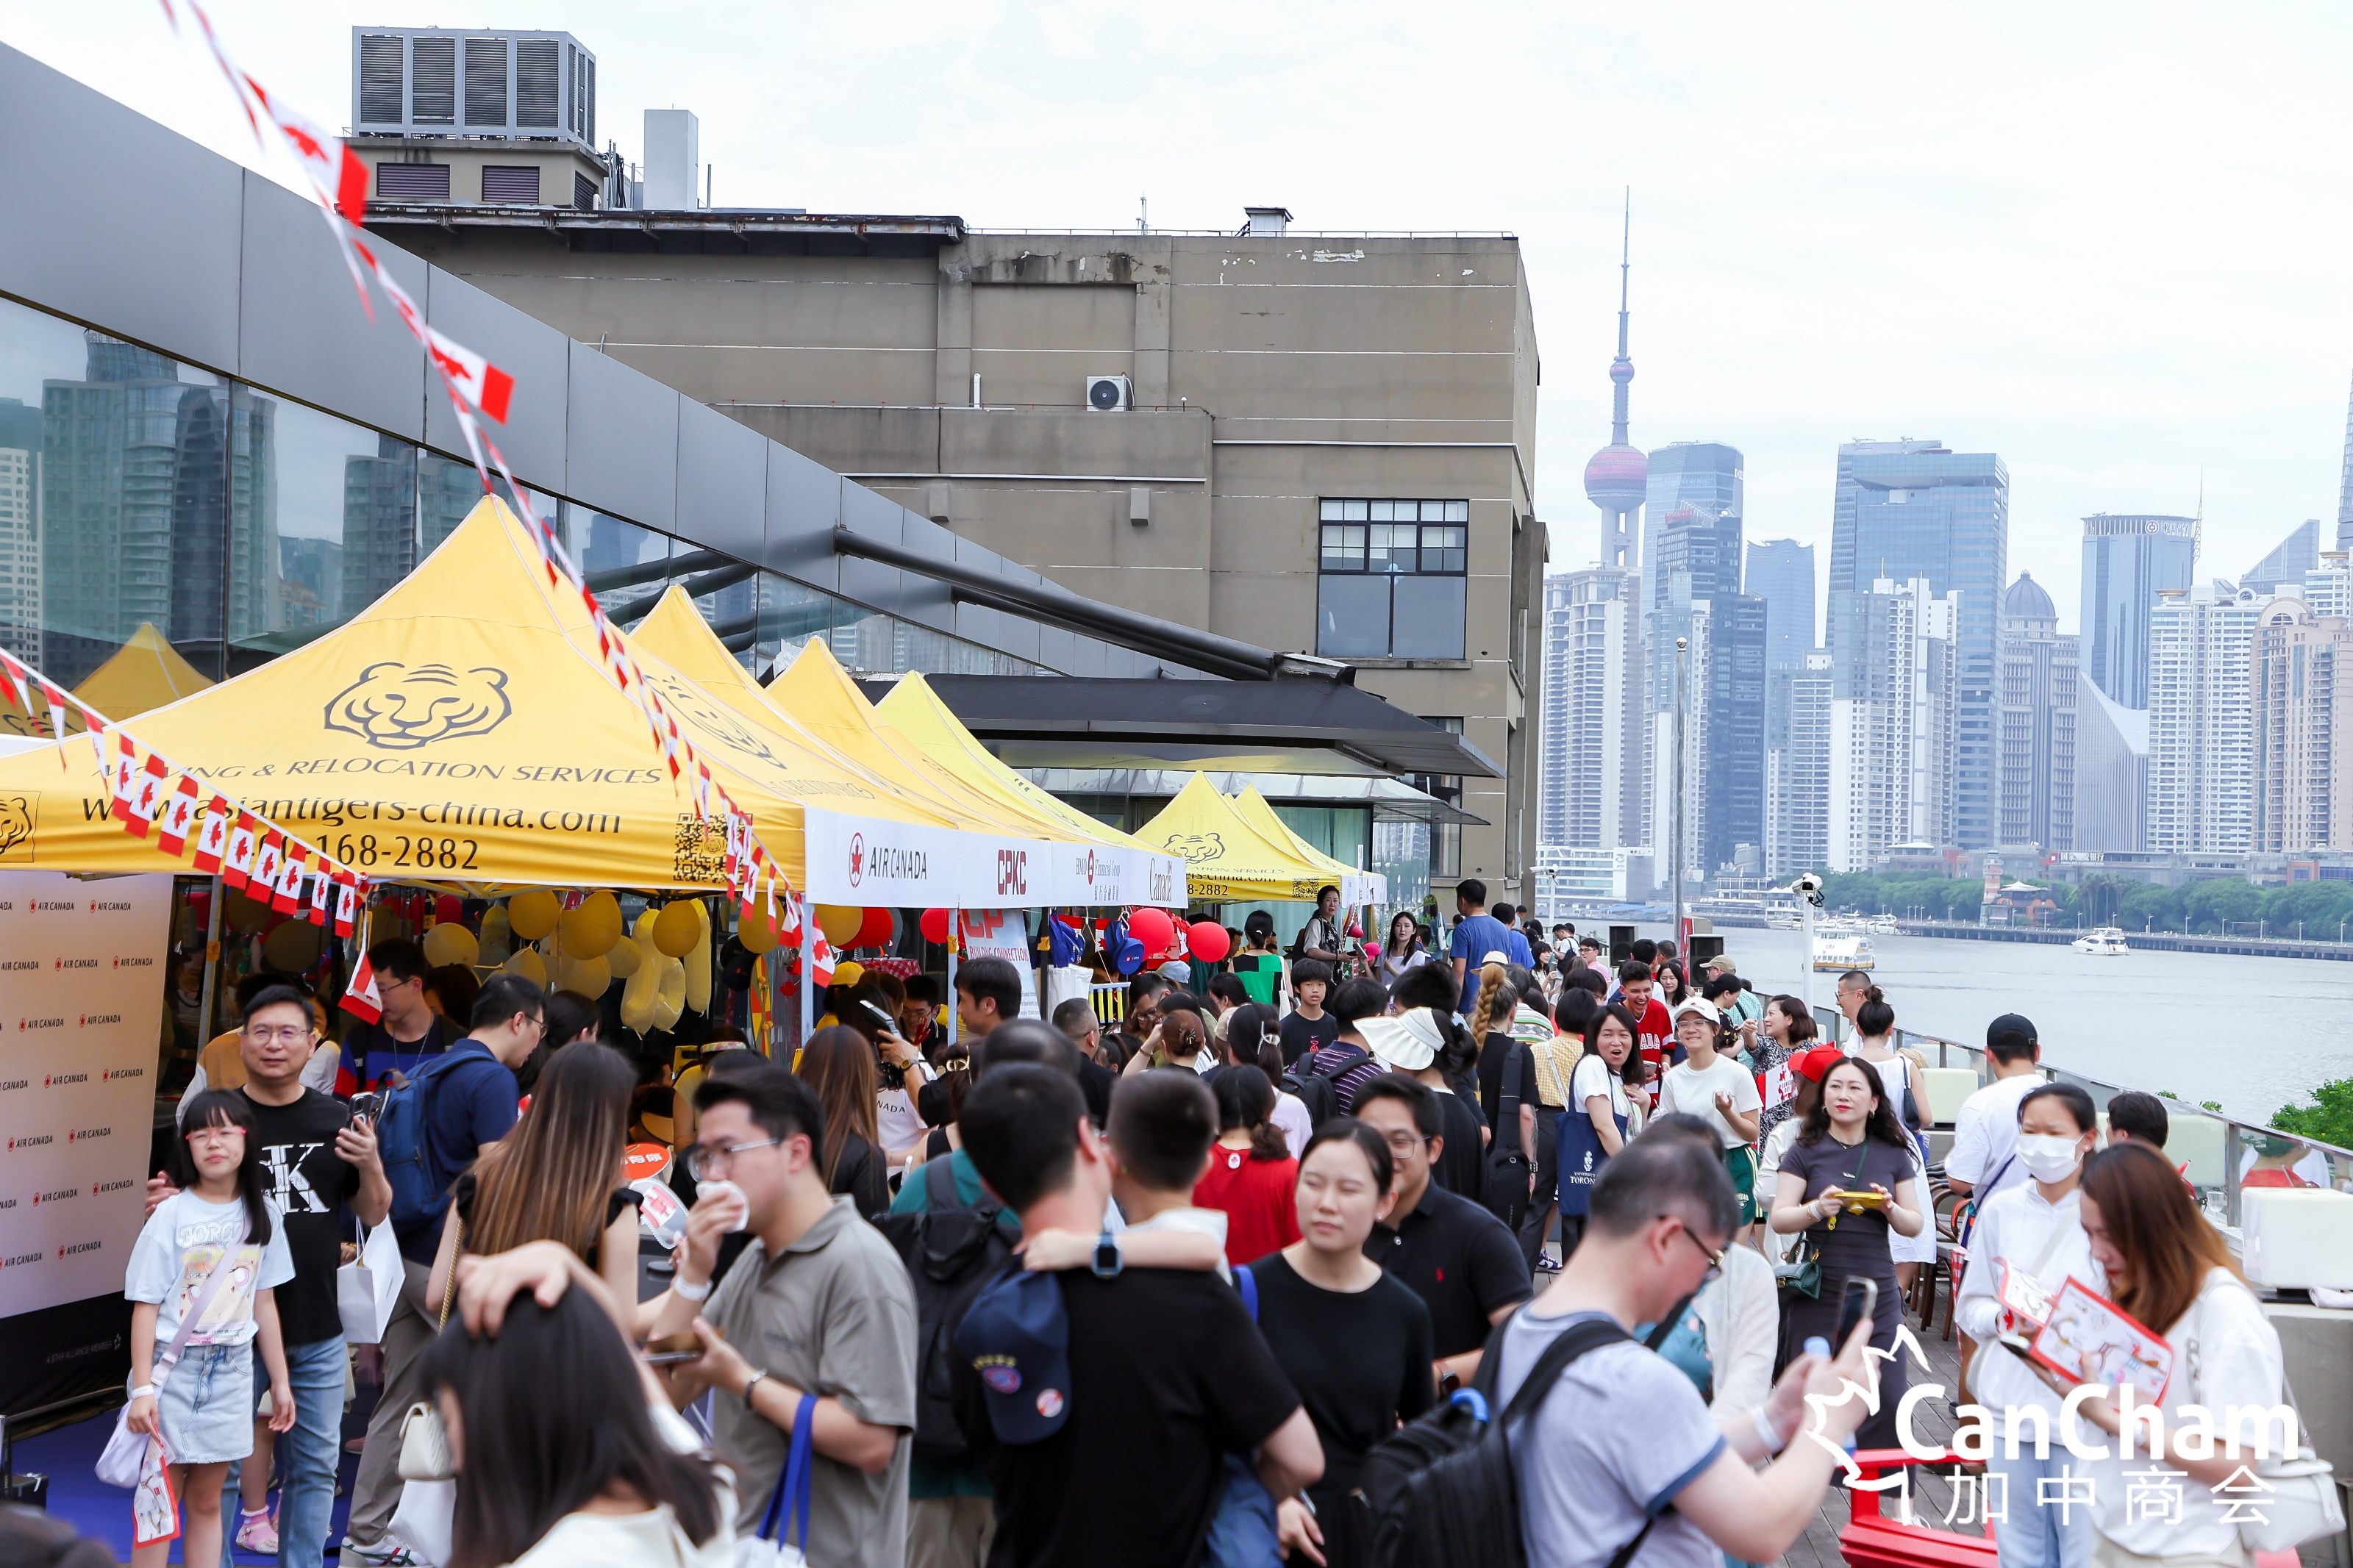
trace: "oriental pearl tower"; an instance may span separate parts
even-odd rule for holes
[[[1617,354],[1609,372],[1613,384],[1612,441],[1590,458],[1584,475],[1587,496],[1603,513],[1600,562],[1605,566],[1624,569],[1635,537],[1634,521],[1645,500],[1647,475],[1646,455],[1629,442],[1629,387],[1635,373],[1628,353],[1629,315],[1627,293],[1630,250],[1630,194],[1629,190],[1621,247],[1621,291]]]

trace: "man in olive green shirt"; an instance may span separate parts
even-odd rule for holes
[[[885,1237],[856,1215],[849,1199],[829,1195],[821,1173],[823,1114],[810,1089],[778,1068],[705,1080],[696,1092],[697,1140],[689,1156],[703,1191],[689,1220],[684,1255],[654,1330],[658,1335],[694,1330],[706,1353],[670,1371],[671,1394],[682,1402],[712,1386],[712,1452],[737,1478],[740,1532],[756,1531],[783,1468],[804,1394],[818,1395],[811,1415],[814,1458],[807,1559],[828,1568],[900,1568],[904,1560],[911,1432],[916,1416],[916,1311],[905,1268]],[[712,1293],[719,1238],[737,1227],[755,1237]],[[742,1191],[743,1204],[717,1182],[723,1180]]]

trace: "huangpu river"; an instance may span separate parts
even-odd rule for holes
[[[2021,1012],[2037,1026],[2045,1063],[2122,1087],[2169,1093],[2190,1103],[2215,1101],[2231,1116],[2259,1124],[2324,1081],[2353,1076],[2353,963],[2151,951],[2094,958],[2063,945],[1874,935],[1875,975],[1904,1028],[1982,1047],[1986,1025],[2005,1012]],[[1759,992],[1806,994],[1799,931],[1725,927],[1718,931],[1741,973]],[[1826,972],[1811,976],[1817,1010],[1830,1008],[1837,975]],[[1645,925],[1640,934],[1657,939],[1668,931]]]

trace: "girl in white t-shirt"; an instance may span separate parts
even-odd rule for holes
[[[1658,1113],[1682,1112],[1694,1115],[1712,1125],[1722,1145],[1724,1161],[1741,1204],[1740,1224],[1745,1226],[1757,1217],[1755,1194],[1757,1165],[1754,1148],[1762,1106],[1754,1076],[1736,1060],[1718,1052],[1724,1024],[1719,1008],[1702,998],[1683,1003],[1675,1012],[1676,1038],[1687,1059],[1668,1068],[1662,1082]]]
[[[234,1090],[207,1090],[186,1102],[171,1163],[175,1193],[154,1208],[132,1247],[124,1295],[134,1303],[130,1349],[133,1369],[125,1424],[133,1434],[158,1437],[184,1516],[184,1561],[209,1564],[221,1556],[221,1489],[232,1467],[253,1451],[255,1398],[252,1357],[257,1342],[269,1375],[272,1432],[290,1430],[295,1412],[273,1290],[294,1275],[281,1215],[269,1200],[248,1101]],[[133,1500],[142,1535],[159,1535],[153,1515],[169,1501],[143,1478]],[[171,1541],[164,1535],[133,1547],[132,1568],[164,1568]],[[157,1365],[190,1313],[202,1308],[175,1363]]]

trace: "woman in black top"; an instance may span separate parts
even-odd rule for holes
[[[803,1047],[795,1071],[814,1091],[825,1115],[824,1173],[829,1193],[850,1195],[860,1215],[871,1217],[889,1208],[888,1160],[881,1147],[877,1113],[878,1077],[876,1048],[859,1029],[839,1025],[816,1032]]]
[[[1280,1510],[1282,1545],[1292,1559],[1347,1568],[1365,1561],[1369,1531],[1363,1502],[1350,1498],[1367,1449],[1434,1403],[1434,1332],[1428,1310],[1419,1296],[1363,1255],[1373,1225],[1394,1206],[1392,1162],[1383,1139],[1362,1122],[1335,1119],[1320,1128],[1305,1147],[1296,1194],[1302,1240],[1250,1266],[1257,1288],[1259,1329],[1309,1414],[1325,1456],[1324,1475],[1302,1500],[1286,1500]]]
[[[428,1300],[437,1312],[448,1294],[448,1280],[461,1253],[492,1254],[542,1240],[561,1241],[601,1277],[617,1303],[638,1301],[638,1193],[624,1181],[628,1110],[637,1084],[637,1068],[616,1050],[583,1040],[550,1055],[527,1110],[512,1129],[455,1183],[428,1285]]]
[[[1820,1100],[1780,1162],[1770,1224],[1776,1233],[1807,1232],[1820,1258],[1819,1296],[1790,1295],[1785,1313],[1787,1345],[1800,1347],[1807,1337],[1832,1338],[1849,1279],[1870,1279],[1878,1285],[1873,1342],[1877,1349],[1893,1352],[1901,1315],[1889,1230],[1915,1237],[1927,1221],[1919,1198],[1912,1142],[1894,1116],[1875,1068],[1851,1057],[1831,1067],[1822,1079]],[[1880,1406],[1855,1435],[1859,1447],[1895,1447],[1894,1413],[1907,1386],[1904,1357],[1881,1363]],[[1868,1207],[1851,1202],[1855,1195],[1873,1199]]]

